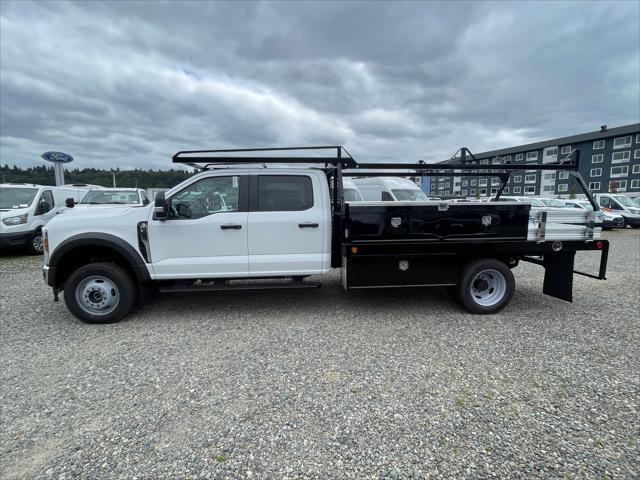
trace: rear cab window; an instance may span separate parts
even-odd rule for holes
[[[257,182],[257,211],[302,211],[307,210],[313,207],[314,203],[312,181],[309,176],[299,175],[259,175]]]

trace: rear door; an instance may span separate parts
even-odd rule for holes
[[[162,220],[149,219],[149,242],[154,272],[157,279],[247,277],[249,273],[247,241],[247,204],[248,176],[228,175],[222,175],[203,178],[187,186],[167,199],[170,206],[169,218]]]
[[[264,174],[252,174],[250,178],[250,193],[248,221],[248,242],[250,275],[254,277],[269,276],[306,275],[324,273],[330,266],[330,213],[328,209],[328,199],[324,199],[325,192],[319,176],[310,174]]]

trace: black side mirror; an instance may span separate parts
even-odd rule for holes
[[[165,198],[165,192],[158,192],[155,197],[154,210],[154,219],[159,220],[164,220],[168,218],[169,207],[167,202]]]
[[[65,206],[69,208],[73,208],[75,206],[75,202],[73,198],[69,197],[70,198],[66,198],[65,202]]]

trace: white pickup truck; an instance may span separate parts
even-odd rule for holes
[[[604,279],[608,242],[598,240],[592,212],[576,214],[570,223],[583,222],[583,227],[573,225],[570,237],[553,237],[545,232],[546,219],[531,227],[529,204],[514,202],[451,204],[444,202],[344,202],[342,175],[358,175],[358,168],[403,168],[397,164],[358,164],[340,147],[324,147],[338,150],[336,156],[320,157],[255,157],[255,153],[292,149],[251,149],[253,156],[237,156],[247,150],[183,152],[174,155],[174,162],[197,166],[204,170],[166,192],[157,194],[154,205],[124,205],[103,209],[98,216],[90,209],[75,209],[50,221],[44,229],[44,277],[56,297],[62,289],[68,309],[83,321],[101,323],[120,320],[132,307],[137,297],[150,287],[163,292],[228,290],[233,289],[313,288],[320,285],[303,281],[304,277],[328,273],[333,268],[341,268],[344,289],[394,287],[447,286],[462,305],[474,313],[494,313],[510,302],[515,284],[511,270],[521,260],[542,264],[546,270],[544,293],[572,301],[573,259],[577,250],[601,250],[603,254],[599,278]],[[443,170],[463,167],[420,167],[418,174],[441,174]],[[539,169],[576,169],[575,165],[543,165]]]

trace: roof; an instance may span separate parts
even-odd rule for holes
[[[555,146],[572,145],[578,143],[603,139],[620,136],[640,133],[640,123],[636,123],[623,126],[564,137],[512,147],[473,154],[478,160],[513,154],[542,149],[551,146]],[[455,163],[459,161],[459,157],[454,159],[448,160],[438,163]]]

